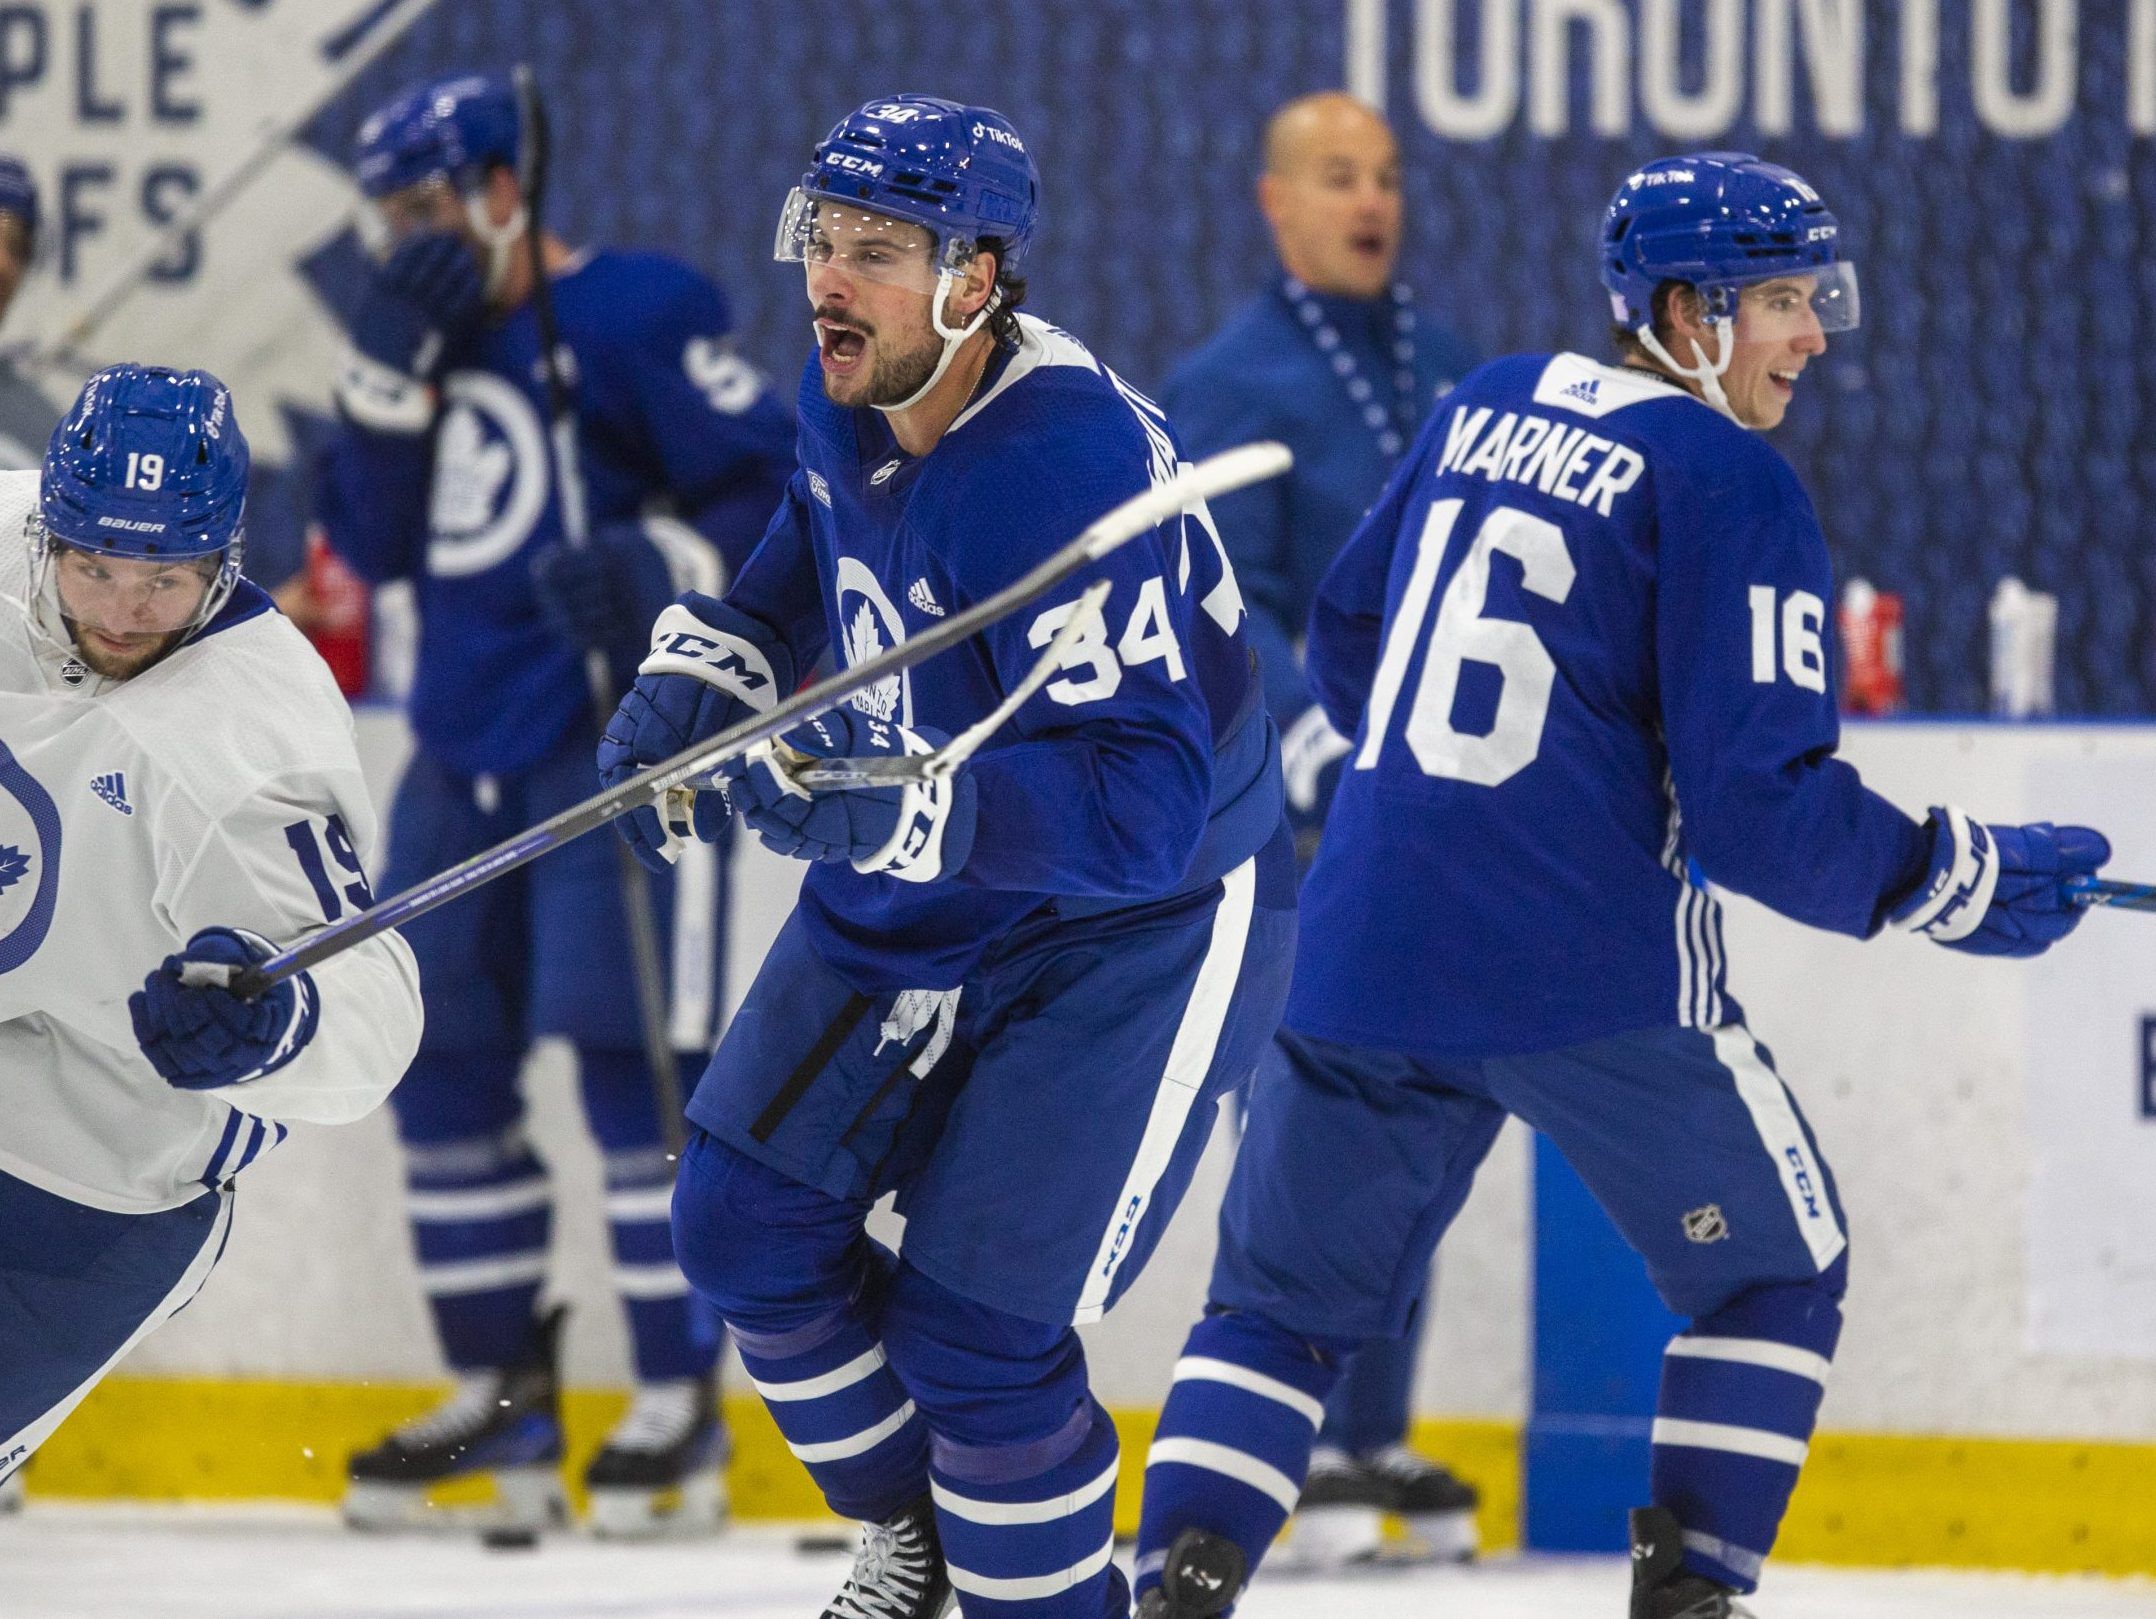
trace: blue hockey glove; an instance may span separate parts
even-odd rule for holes
[[[2092,874],[2112,857],[2108,840],[2091,828],[2040,823],[2017,826],[1977,824],[1956,808],[1934,807],[1925,826],[1932,842],[1926,874],[1913,893],[1889,913],[1888,921],[1953,948],[1981,955],[2036,956],[2073,930],[2083,911],[2067,899],[2064,885],[2070,878]]]
[[[1305,869],[1313,856],[1347,755],[1353,744],[1335,729],[1321,705],[1312,703],[1286,728],[1281,739],[1281,764],[1285,784],[1287,817],[1296,840],[1298,859]]]
[[[794,687],[792,663],[788,649],[762,624],[713,597],[690,592],[665,609],[651,628],[651,650],[604,732],[596,759],[601,779],[608,787],[754,714],[767,712]],[[663,824],[657,806],[641,806],[617,818],[614,826],[646,867],[665,872],[677,841],[685,835],[712,842],[722,835],[728,812],[723,794],[699,791],[686,815],[676,809]]]
[[[532,560],[532,578],[539,605],[551,629],[576,646],[614,652],[626,645],[641,648],[655,615],[673,592],[667,561],[639,519],[600,526],[582,548],[560,541],[541,550]]]
[[[182,982],[182,972],[191,962],[236,967],[259,963],[275,953],[274,947],[259,935],[216,926],[194,934],[180,954],[168,956],[128,1001],[136,1041],[156,1071],[176,1089],[202,1090],[240,1084],[266,1076],[289,1063],[311,1040],[318,1024],[318,998],[311,975],[302,973],[279,984],[255,1001],[243,1000],[220,987],[190,987]]]
[[[808,790],[795,783],[784,767],[785,750],[816,758],[855,758],[930,753],[945,739],[934,733],[918,733],[845,706],[807,722],[722,767],[732,805],[769,848],[783,855],[818,861],[848,860],[863,874],[886,873],[905,881],[926,882],[960,869],[971,849],[976,817],[975,784],[962,768],[948,778],[866,789]]]
[[[431,393],[448,347],[477,328],[486,307],[482,267],[469,245],[455,234],[439,231],[418,233],[399,244],[377,271],[362,297],[350,328],[351,351],[334,390],[347,415],[376,431],[417,433],[432,425],[434,403]]]

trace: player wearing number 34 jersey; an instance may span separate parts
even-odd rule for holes
[[[1838,761],[1834,681],[1824,641],[1831,569],[1816,514],[1788,464],[1753,430],[1777,425],[1807,365],[1856,320],[1856,281],[1834,217],[1801,178],[1742,154],[1710,153],[1655,163],[1626,179],[1606,219],[1602,273],[1619,323],[1617,367],[1572,354],[1512,356],[1474,371],[1447,400],[1324,580],[1308,626],[1310,679],[1332,722],[1354,741],[1303,901],[1300,948],[1283,1030],[1258,1072],[1244,1145],[1225,1204],[1209,1314],[1192,1333],[1150,1460],[1139,1569],[1164,1561],[1140,1612],[1190,1619],[1247,1575],[1292,1505],[1337,1356],[1413,1321],[1429,1257],[1508,1112],[1548,1135],[1607,1209],[1688,1329],[1670,1345],[1653,1434],[1652,1505],[1635,1513],[1635,1619],[1726,1619],[1758,1579],[1801,1464],[1839,1329],[1847,1243],[1835,1187],[1800,1111],[1726,990],[1717,886],[1745,893],[1797,920],[1863,938],[1892,922],[1980,954],[2034,955],[2074,925],[2060,881],[2109,857],[2103,838],[2081,827],[1985,827],[1948,808],[1919,825]],[[1701,1242],[1685,1216],[1718,1210],[1716,1238]]]
[[[422,1026],[416,967],[403,940],[387,933],[250,1001],[190,980],[188,964],[238,965],[371,901],[364,861],[376,834],[347,711],[325,664],[240,569],[248,453],[225,387],[210,376],[119,365],[95,375],[52,437],[41,472],[0,473],[0,642],[0,1068],[8,1078],[7,1124],[0,1132],[0,1479],[14,1471],[129,1348],[196,1295],[230,1234],[233,1177],[284,1139],[291,1122],[347,1123],[378,1106],[410,1062]]]

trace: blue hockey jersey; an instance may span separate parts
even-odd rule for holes
[[[591,712],[582,651],[545,623],[531,581],[532,559],[564,536],[546,429],[547,408],[534,313],[528,302],[451,350],[446,359],[441,408],[431,433],[400,435],[343,423],[325,458],[317,505],[332,546],[368,581],[414,580],[421,626],[410,716],[419,744],[460,775],[513,772],[538,760]],[[684,264],[653,254],[600,252],[583,258],[552,281],[557,332],[573,360],[572,386],[588,515],[592,528],[665,510],[692,526],[736,571],[767,525],[793,463],[791,423],[783,405],[730,345],[730,316],[717,286]]]
[[[855,698],[864,712],[951,736],[985,714],[1026,675],[1091,580],[1111,579],[1104,630],[1079,641],[1053,679],[966,766],[977,787],[977,830],[965,865],[930,884],[856,872],[844,861],[810,866],[800,904],[820,956],[863,991],[952,987],[1017,921],[1048,906],[1064,916],[1134,904],[1212,881],[1258,851],[1281,824],[1277,734],[1264,710],[1237,584],[1209,515],[1202,508],[1126,545],[1037,605]],[[1019,347],[996,357],[969,405],[926,456],[907,456],[878,412],[831,404],[812,356],[799,391],[799,468],[767,535],[726,598],[785,641],[799,670],[829,650],[849,667],[1011,583],[1109,509],[1172,473],[1181,457],[1161,412],[1063,332],[1023,315]]]
[[[1327,354],[1321,351],[1276,284],[1244,305],[1214,337],[1174,367],[1160,398],[1189,454],[1201,456],[1257,439],[1278,439],[1294,451],[1295,463],[1288,475],[1224,496],[1213,508],[1251,612],[1251,628],[1275,719],[1288,725],[1311,701],[1295,648],[1323,572],[1381,491],[1392,466]],[[1394,305],[1390,300],[1311,295],[1383,403],[1392,404]],[[1439,399],[1474,366],[1475,357],[1461,340],[1424,318],[1414,331],[1416,400],[1411,419],[1395,422],[1402,440],[1411,440]]]
[[[1738,1014],[1727,993],[1719,904],[1691,872],[1815,926],[1867,937],[1925,869],[1922,831],[1835,758],[1839,724],[1825,635],[1833,582],[1814,508],[1787,463],[1766,443],[1654,375],[1564,355],[1508,357],[1477,370],[1446,400],[1323,582],[1309,628],[1309,675],[1334,724],[1355,741],[1303,899],[1302,942],[1287,1024],[1314,1037],[1449,1057],[1540,1051],[1653,1025],[1711,1027]]]

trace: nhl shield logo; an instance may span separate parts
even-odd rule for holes
[[[0,743],[0,974],[11,971],[27,962],[43,942],[51,925],[56,904],[62,824],[52,797]]]
[[[1697,1244],[1709,1244],[1727,1239],[1731,1235],[1722,1211],[1717,1204],[1710,1204],[1689,1212],[1682,1217],[1683,1229],[1688,1240]]]

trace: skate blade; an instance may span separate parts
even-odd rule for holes
[[[1421,1553],[1412,1560],[1443,1563],[1462,1563],[1474,1561],[1479,1552],[1479,1533],[1475,1515],[1471,1510],[1445,1513],[1405,1515],[1402,1519],[1408,1543]]]
[[[1326,1506],[1299,1511],[1291,1520],[1285,1537],[1268,1556],[1267,1566],[1270,1570],[1312,1574],[1331,1572],[1374,1559],[1386,1542],[1383,1514],[1375,1508],[1348,1506]]]
[[[596,1488],[589,1491],[587,1526],[597,1538],[613,1540],[637,1540],[693,1537],[715,1533],[728,1517],[728,1502],[722,1477],[714,1470],[694,1475],[676,1487],[656,1491],[633,1488]]]
[[[557,1471],[549,1466],[497,1470],[492,1476],[494,1499],[439,1501],[432,1498],[429,1486],[357,1481],[349,1483],[341,1508],[345,1524],[363,1532],[477,1535],[509,1545],[527,1543],[526,1538],[567,1525],[567,1503]],[[444,1488],[464,1497],[475,1481],[469,1477],[445,1482]]]

